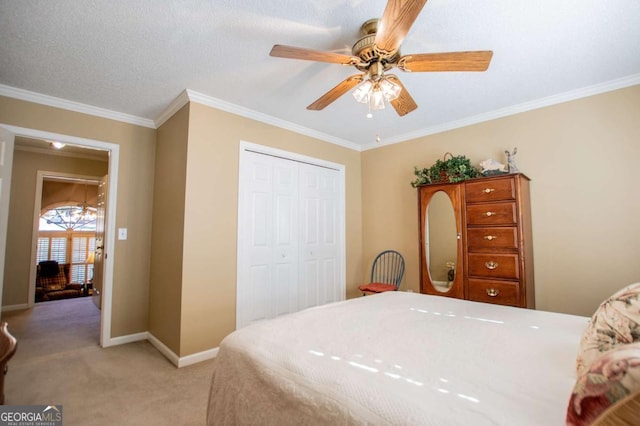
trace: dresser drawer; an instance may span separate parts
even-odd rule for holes
[[[469,276],[492,278],[519,279],[519,258],[517,254],[490,254],[468,253],[468,263]]]
[[[466,210],[467,222],[470,225],[513,225],[517,223],[517,211],[515,202],[503,202],[501,203],[488,203],[484,204],[468,205]]]
[[[516,188],[513,176],[508,178],[482,180],[466,182],[465,185],[465,197],[467,203],[515,200],[516,194]]]
[[[507,249],[518,249],[518,235],[516,227],[505,227],[503,228],[487,227],[482,228],[471,228],[467,230],[467,239],[468,249],[472,251],[476,250]]]
[[[468,284],[468,296],[469,300],[504,305],[515,306],[519,306],[519,286],[518,282],[499,281],[495,280],[469,279]]]

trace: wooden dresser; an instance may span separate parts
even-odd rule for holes
[[[531,233],[529,179],[525,175],[517,173],[469,180],[463,182],[426,185],[419,188],[421,281],[421,291],[426,293],[518,307],[535,308],[532,237]],[[441,219],[445,214],[437,211],[451,209],[450,219]],[[447,278],[441,278],[444,267],[449,268]],[[448,207],[438,207],[441,202]],[[438,235],[445,234],[446,238]]]

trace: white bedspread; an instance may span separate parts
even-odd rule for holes
[[[575,379],[575,359],[580,338],[589,318],[514,308],[404,292],[390,292],[322,306],[249,326],[232,333],[221,344],[213,377],[208,410],[208,424],[271,424],[316,424],[339,425],[354,424],[439,425],[563,425],[568,401]]]

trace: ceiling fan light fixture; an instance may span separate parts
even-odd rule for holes
[[[369,103],[369,94],[373,86],[372,81],[367,79],[361,84],[353,91],[353,95],[357,102],[364,103]]]
[[[379,84],[380,89],[384,95],[388,102],[389,101],[397,99],[402,89],[400,85],[386,78],[382,78]]]
[[[385,108],[385,100],[388,102],[397,99],[402,89],[401,86],[393,81],[383,76],[375,81],[368,79],[358,86],[352,93],[357,102],[369,104],[369,110],[379,110]]]
[[[385,108],[385,104],[384,99],[385,99],[384,94],[376,83],[373,90],[369,94],[369,108],[372,110],[380,110]]]

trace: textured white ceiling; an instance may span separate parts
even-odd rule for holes
[[[305,107],[356,70],[338,65],[269,57],[269,52],[273,44],[285,44],[321,50],[349,53],[364,20],[381,16],[386,0],[206,0],[0,0],[0,84],[156,121],[176,97],[186,89],[274,120],[288,123],[346,145],[371,146],[378,134],[383,142],[397,141],[511,112],[540,103],[609,88],[640,83],[640,0],[481,0],[429,0],[403,43],[402,54],[473,50],[494,50],[494,55],[487,73],[397,73],[420,107],[405,117],[398,117],[392,107],[376,113],[372,119],[365,118],[367,108],[347,94],[322,111],[308,111]]]

